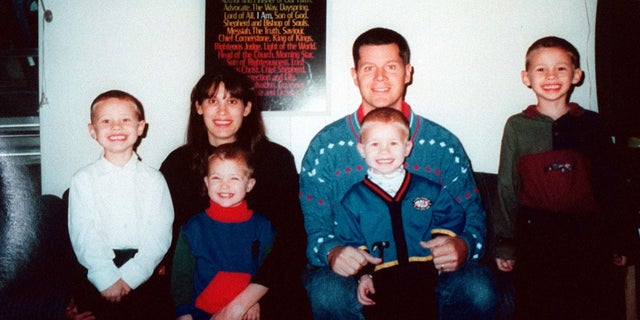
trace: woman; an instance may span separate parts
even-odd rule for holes
[[[171,191],[175,211],[174,232],[174,242],[165,259],[169,267],[173,258],[173,252],[179,229],[190,217],[208,207],[209,203],[202,179],[206,174],[206,158],[217,146],[227,143],[236,143],[254,153],[255,169],[254,176],[257,182],[254,188],[247,196],[249,207],[270,219],[276,230],[276,240],[271,252],[261,266],[249,287],[217,315],[216,319],[239,319],[248,309],[264,295],[260,302],[262,319],[306,319],[311,317],[307,314],[308,304],[300,276],[305,265],[305,236],[301,211],[298,198],[298,175],[292,154],[285,148],[268,140],[266,134],[253,83],[244,75],[228,67],[222,67],[204,75],[193,88],[191,95],[191,107],[186,144],[173,151],[165,160],[160,169],[164,175]]]

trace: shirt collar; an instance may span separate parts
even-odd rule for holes
[[[404,101],[402,103],[402,112],[406,118],[406,119],[411,120],[411,109],[409,105]],[[357,113],[358,123],[361,124],[363,119],[365,115],[364,112],[364,107],[362,103],[358,108]]]
[[[576,103],[571,102],[567,104],[569,109],[567,113],[568,114],[575,117],[581,116],[585,111],[581,106]],[[524,110],[523,111],[524,115],[530,118],[532,118],[541,114],[538,110],[536,105],[530,105]]]
[[[420,118],[415,115],[408,104],[403,101],[402,106],[402,112],[408,120],[410,128],[411,135],[411,140],[414,141],[418,131],[421,124]],[[361,104],[355,112],[351,114],[346,117],[350,128],[352,132],[358,141],[360,141],[360,126],[361,122],[364,117],[363,105]]]
[[[137,165],[138,159],[138,155],[134,152],[132,156],[128,162],[122,167],[120,167],[114,164],[107,160],[104,156],[104,154],[102,154],[99,160],[100,166],[101,166],[103,170],[108,172],[116,170],[127,171],[134,171]]]

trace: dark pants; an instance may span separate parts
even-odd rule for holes
[[[531,209],[526,209],[521,212],[517,226],[518,252],[515,275],[516,293],[515,306],[517,319],[617,319],[613,315],[620,310],[616,304],[620,297],[615,286],[615,272],[606,238],[601,235],[608,234],[602,221],[595,215],[572,215],[544,212]]]
[[[79,312],[90,311],[95,315],[97,320],[108,319],[106,320],[117,319],[175,319],[175,314],[171,297],[169,291],[169,274],[159,275],[157,271],[144,283],[127,295],[122,298],[120,302],[110,302],[104,299],[99,291],[87,280],[87,270],[79,265],[79,273],[76,277],[76,283],[74,291],[74,297]],[[120,252],[116,251],[116,257],[114,261],[118,267],[123,264],[129,259],[132,258],[135,252]]]
[[[312,318],[311,313],[311,309],[308,298],[301,279],[301,272],[296,269],[289,274],[284,271],[280,279],[274,283],[267,293],[260,301],[261,319],[266,320],[293,319],[308,320]]]
[[[363,312],[367,320],[374,319],[436,319],[437,311],[437,302],[435,292],[435,285],[438,277],[437,272],[434,267],[433,262],[414,262],[383,269],[375,272],[373,280],[376,293],[372,298],[377,304],[370,306],[363,307]]]

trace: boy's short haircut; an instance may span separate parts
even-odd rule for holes
[[[104,92],[99,95],[95,98],[91,104],[90,111],[91,120],[93,121],[94,109],[95,105],[105,100],[112,98],[116,98],[122,100],[128,101],[134,104],[136,113],[138,117],[138,120],[145,120],[143,104],[136,98],[132,95],[126,92],[119,90],[110,90],[105,92]]]
[[[404,132],[408,139],[410,132],[410,127],[409,123],[407,119],[402,112],[390,107],[385,107],[381,108],[377,108],[369,112],[363,119],[361,125],[361,137],[368,128],[370,123],[375,122],[383,123],[388,124],[394,124],[401,128]]]
[[[213,160],[232,160],[237,162],[241,162],[245,164],[247,168],[248,177],[252,177],[255,166],[254,165],[251,153],[237,145],[236,143],[228,143],[217,146],[213,152],[209,155],[207,163],[207,169]],[[208,175],[208,168],[207,173]]]
[[[399,48],[399,53],[402,58],[405,65],[410,63],[410,49],[407,41],[402,35],[393,30],[379,27],[370,29],[361,34],[354,42],[352,49],[352,53],[355,67],[357,68],[360,57],[360,53],[359,51],[362,46],[371,45],[381,45],[396,44]]]
[[[580,56],[578,51],[571,43],[564,39],[557,37],[553,36],[549,36],[537,40],[529,47],[526,53],[525,70],[528,70],[529,66],[529,57],[531,52],[537,49],[542,48],[559,48],[565,50],[570,56],[573,64],[575,68],[580,68]]]

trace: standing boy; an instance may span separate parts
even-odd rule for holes
[[[498,177],[498,208],[495,225],[497,239],[496,250],[496,262],[499,269],[506,272],[515,270],[516,288],[515,308],[517,319],[614,319],[612,300],[613,271],[611,238],[613,234],[608,227],[616,216],[604,216],[605,212],[616,214],[616,201],[611,201],[615,171],[606,159],[610,144],[604,132],[598,114],[569,101],[571,91],[582,79],[579,54],[575,47],[566,40],[556,37],[545,37],[534,42],[527,50],[525,68],[521,73],[522,82],[535,93],[538,103],[507,119],[503,134]],[[626,259],[621,256],[617,263],[622,265]]]
[[[176,316],[182,320],[207,320],[225,311],[225,307],[249,285],[251,277],[255,275],[261,262],[270,250],[275,234],[274,230],[268,219],[248,208],[245,196],[254,187],[256,180],[252,177],[253,169],[248,152],[233,144],[224,144],[217,147],[208,158],[208,170],[204,180],[210,200],[210,205],[206,210],[195,215],[182,227],[177,242],[172,274],[172,292],[176,305]],[[247,306],[248,311],[241,317],[248,320],[260,319],[260,310],[259,303]],[[267,292],[267,288],[259,285],[261,297]]]
[[[75,295],[80,310],[91,310],[98,319],[143,319],[155,314],[151,302],[157,293],[147,282],[170,246],[173,211],[169,190],[161,173],[141,162],[134,151],[134,147],[145,130],[144,111],[141,103],[133,96],[123,91],[113,90],[98,95],[91,104],[91,121],[88,126],[90,134],[103,148],[102,157],[94,163],[78,171],[72,178],[69,196],[69,231],[72,245],[79,262],[87,271],[88,284]]]
[[[436,268],[443,271],[436,286],[438,297],[438,314],[441,319],[493,319],[497,296],[490,269],[478,263],[484,251],[485,215],[473,177],[469,161],[458,139],[443,127],[414,113],[404,99],[407,85],[411,83],[412,71],[409,46],[403,36],[386,28],[374,28],[363,33],[354,42],[352,52],[355,64],[350,73],[362,97],[362,103],[357,111],[323,128],[312,140],[302,162],[300,178],[300,198],[307,235],[307,255],[310,265],[306,274],[305,283],[315,319],[362,319],[362,307],[356,298],[356,282],[351,277],[369,263],[376,263],[376,259],[365,251],[344,244],[336,236],[335,211],[347,190],[364,178],[366,164],[356,149],[361,134],[360,122],[366,114],[377,108],[390,107],[402,112],[410,123],[413,149],[406,161],[406,169],[441,185],[465,210],[466,220],[463,232],[454,237],[444,236],[430,240],[424,245],[431,250]]]
[[[356,275],[358,282],[358,300],[363,306],[366,319],[436,319],[436,301],[434,289],[437,277],[430,250],[420,244],[440,235],[455,236],[464,228],[464,211],[440,185],[420,176],[407,172],[403,166],[405,159],[411,152],[412,144],[409,138],[409,123],[401,112],[392,108],[377,108],[366,115],[361,124],[361,140],[357,148],[369,167],[365,179],[351,187],[342,201],[344,213],[338,212],[336,218],[338,231],[341,241],[347,245],[357,247],[379,257],[381,261],[378,265],[369,264]]]

